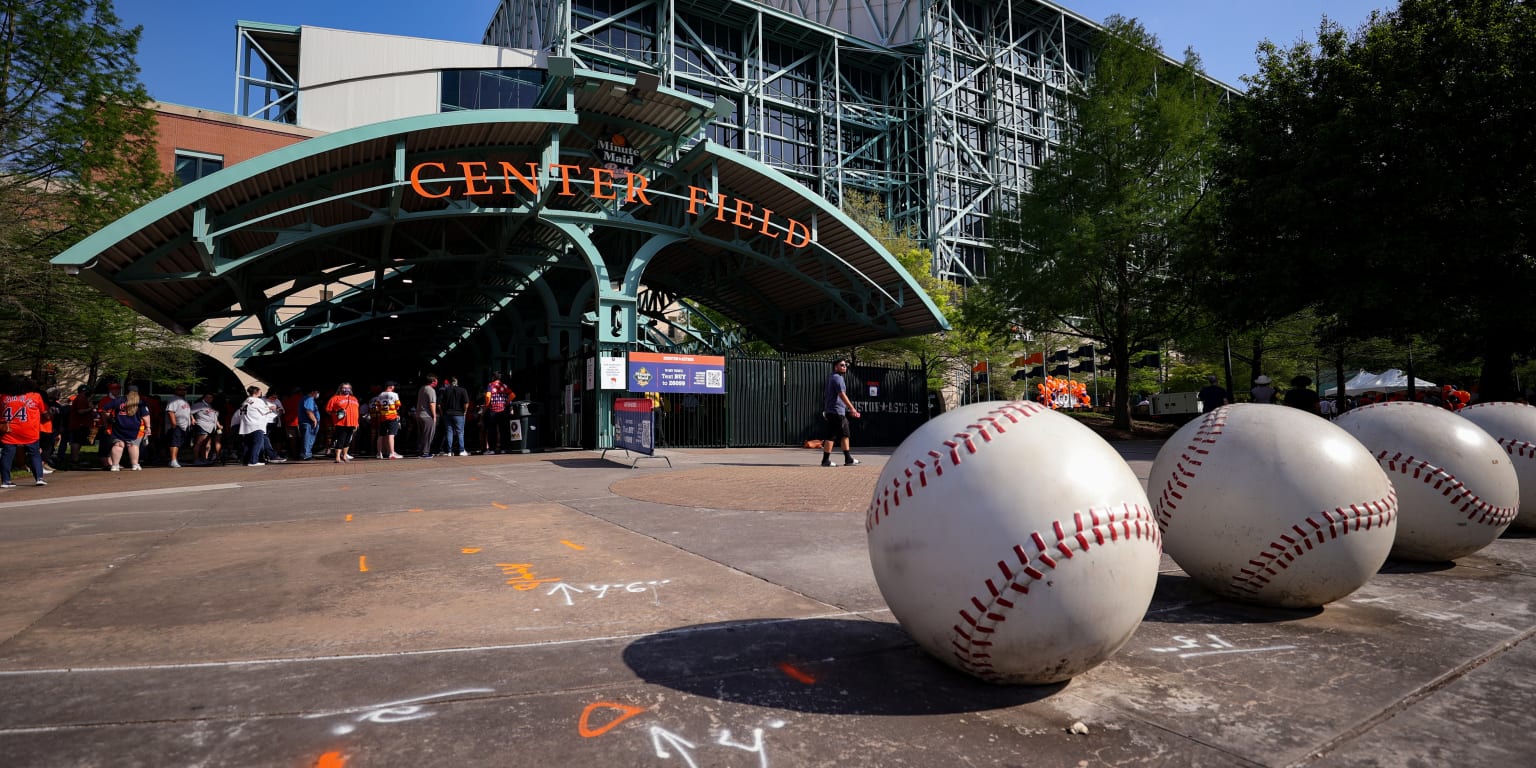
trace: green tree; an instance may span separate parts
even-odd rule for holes
[[[980,287],[979,305],[991,321],[1041,331],[1063,329],[1096,342],[1112,359],[1115,374],[1114,423],[1117,428],[1130,429],[1131,354],[1138,349],[1156,349],[1190,323],[1194,298],[1188,274],[1195,257],[1208,249],[1206,184],[1225,93],[1202,78],[1198,56],[1189,51],[1179,66],[1162,58],[1157,40],[1136,21],[1111,16],[1095,46],[1092,77],[1069,93],[1075,121],[1066,129],[1061,145],[1041,164],[1015,210],[997,217],[991,277]]]
[[[107,367],[145,377],[167,370],[189,372],[194,339],[167,334],[112,299],[51,267],[47,261],[74,243],[170,188],[155,155],[155,122],[134,59],[141,30],[122,28],[109,0],[0,0],[0,285],[0,364],[31,371],[39,379],[46,364],[62,362],[87,373],[88,378]]]
[[[1284,50],[1266,41],[1259,49],[1259,72],[1247,81],[1251,91],[1233,108],[1215,178],[1222,209],[1221,255],[1214,294],[1223,297],[1228,315],[1245,311],[1280,316],[1309,308],[1328,321],[1322,328],[1325,346],[1383,335],[1404,346],[1415,334],[1439,344],[1447,358],[1481,359],[1483,395],[1500,398],[1512,394],[1514,358],[1536,352],[1536,320],[1527,309],[1536,289],[1536,262],[1532,256],[1533,207],[1536,203],[1536,48],[1536,6],[1517,0],[1403,0],[1394,12],[1377,14],[1354,36],[1324,18],[1316,46],[1300,42]]]
[[[909,337],[864,346],[854,352],[861,361],[885,364],[915,364],[924,370],[930,391],[937,391],[945,386],[945,373],[964,365],[968,371],[971,361],[985,359],[997,342],[988,333],[958,327],[954,330]],[[891,253],[927,294],[940,312],[954,324],[954,315],[959,299],[959,286],[933,275],[931,251],[897,228],[884,213],[880,199],[875,195],[851,192],[845,195],[841,207],[843,212],[864,228]]]

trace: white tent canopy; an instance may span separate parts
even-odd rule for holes
[[[1408,386],[1408,376],[1402,371],[1396,368],[1387,370],[1380,374],[1372,374],[1362,370],[1344,383],[1346,394],[1355,394],[1369,392],[1390,392],[1406,390]],[[1434,383],[1414,377],[1414,386],[1419,389],[1430,389],[1436,387]],[[1322,393],[1325,397],[1337,395],[1337,387],[1330,387]]]

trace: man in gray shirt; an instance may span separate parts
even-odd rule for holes
[[[418,455],[422,458],[432,458],[431,448],[437,416],[437,376],[429,375],[424,383],[419,389],[415,414],[418,430]]]

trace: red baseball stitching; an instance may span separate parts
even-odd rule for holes
[[[1499,445],[1505,449],[1512,457],[1529,458],[1536,459],[1536,443],[1512,438],[1495,438]]]
[[[1448,471],[1411,456],[1405,458],[1400,451],[1389,458],[1385,449],[1375,457],[1387,471],[1407,475],[1411,472],[1413,478],[1421,480],[1446,496],[1452,506],[1460,505],[1459,511],[1467,514],[1467,519],[1493,526],[1503,526],[1514,518],[1517,510],[1516,506],[1496,506],[1484,501]]]
[[[1203,464],[1203,458],[1209,454],[1210,447],[1223,432],[1229,409],[1222,407],[1204,416],[1190,444],[1186,446],[1159,496],[1153,500],[1156,519],[1160,532],[1165,533],[1179,502],[1183,497],[1182,492],[1188,489],[1188,482],[1194,478],[1196,469]]]
[[[993,434],[1004,434],[1010,426],[1049,409],[1041,405],[1026,401],[1008,403],[989,411],[967,427],[941,443],[942,450],[928,450],[925,457],[914,460],[912,464],[893,477],[889,486],[878,488],[866,512],[866,532],[871,531],[883,517],[888,517],[892,507],[900,507],[902,497],[912,497],[914,481],[919,488],[927,486],[930,470],[936,478],[942,476],[946,458],[951,466],[959,466],[964,456],[977,453],[977,439],[984,443],[992,442]]]
[[[1254,596],[1267,586],[1272,578],[1278,575],[1276,568],[1284,570],[1301,555],[1326,541],[1341,537],[1351,532],[1389,525],[1395,519],[1397,508],[1395,489],[1384,498],[1321,512],[1322,522],[1310,515],[1302,524],[1293,525],[1291,529],[1295,535],[1282,534],[1247,562],[1251,567],[1242,568],[1231,578],[1231,588]]]
[[[1053,543],[1039,532],[1032,532],[1027,543],[1033,550],[1033,556],[1022,544],[1011,547],[1017,563],[1011,567],[1005,559],[996,562],[1002,579],[985,579],[986,593],[970,597],[968,606],[959,610],[960,622],[953,625],[952,654],[961,668],[983,679],[996,680],[1004,678],[992,668],[990,636],[1023,596],[1030,594],[1030,587],[1043,580],[1047,588],[1052,585],[1047,576],[1063,560],[1069,560],[1095,546],[1123,540],[1152,540],[1161,552],[1161,535],[1156,526],[1150,509],[1143,505],[1127,503],[1116,509],[1108,510],[1091,509],[1073,514],[1073,531],[1067,531],[1059,520],[1052,524]]]

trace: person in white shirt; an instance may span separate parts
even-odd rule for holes
[[[173,397],[168,400],[165,406],[165,424],[169,449],[169,468],[180,468],[179,457],[179,449],[187,444],[188,433],[192,425],[191,408],[185,398],[187,387],[182,385],[175,388]]]
[[[248,397],[237,410],[231,426],[238,418],[238,430],[244,441],[244,465],[249,466],[262,466],[261,455],[265,442],[265,430],[273,415],[271,408],[265,399],[261,397],[261,390],[259,386],[253,385],[247,388]]]
[[[213,392],[203,394],[201,399],[188,407],[192,421],[191,434],[194,439],[193,453],[196,464],[203,465],[210,464],[213,458],[209,450],[214,443],[219,424],[219,411],[213,404]]]

